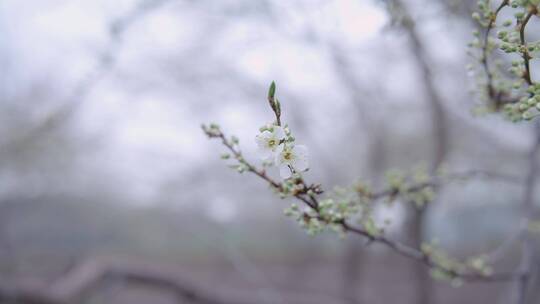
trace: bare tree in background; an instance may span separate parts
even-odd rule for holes
[[[167,0],[157,0],[151,1],[143,0],[123,16],[111,21],[109,25],[110,44],[103,53],[96,55],[96,66],[76,83],[66,97],[44,84],[46,80],[41,83],[31,84],[27,92],[15,94],[5,90],[0,98],[4,101],[1,105],[2,140],[0,138],[0,175],[7,181],[16,181],[13,185],[23,184],[30,189],[37,173],[52,184],[52,178],[63,180],[76,168],[76,160],[82,153],[83,149],[89,150],[92,139],[82,139],[72,132],[73,120],[89,94],[114,67],[124,34],[132,24],[168,2]],[[3,262],[1,274],[6,277],[15,276],[17,269],[16,248],[13,248],[9,229],[13,213],[21,202],[36,194],[15,187],[5,189],[0,196],[0,255]],[[39,100],[36,107],[24,107],[20,106],[29,100]]]
[[[394,21],[407,35],[410,52],[421,76],[424,95],[429,104],[430,114],[430,128],[432,131],[433,141],[433,155],[429,171],[433,174],[441,166],[450,147],[449,143],[448,124],[443,104],[435,85],[430,65],[431,65],[429,56],[418,31],[416,23],[404,2],[400,0],[389,0],[385,2]],[[419,246],[424,242],[426,219],[429,213],[428,207],[433,205],[428,204],[410,212],[409,238],[412,244]],[[418,297],[416,303],[423,304],[435,303],[433,285],[428,272],[417,264],[413,265],[417,284],[416,288]]]

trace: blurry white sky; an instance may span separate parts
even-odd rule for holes
[[[219,111],[193,111],[202,92],[190,92],[190,87],[158,75],[154,77],[142,76],[152,80],[141,86],[129,84],[139,73],[154,74],[160,66],[154,60],[160,57],[171,58],[192,48],[206,38],[200,35],[200,29],[213,22],[222,23],[225,28],[210,46],[214,49],[204,54],[219,57],[218,61],[229,62],[235,71],[254,81],[265,85],[274,79],[296,92],[332,92],[334,83],[324,53],[302,41],[294,42],[294,35],[300,35],[309,27],[321,39],[335,40],[358,48],[370,42],[385,23],[385,13],[369,1],[275,1],[270,8],[280,19],[270,22],[255,14],[246,17],[222,16],[223,6],[233,10],[246,1],[200,2],[200,5],[178,0],[170,0],[164,5],[139,18],[124,34],[116,52],[117,61],[105,78],[92,88],[79,115],[82,128],[91,134],[98,134],[107,144],[101,157],[120,172],[119,176],[129,176],[131,182],[139,183],[137,197],[144,199],[152,196],[156,190],[153,186],[195,163],[205,161],[205,157],[215,157],[215,148],[209,145],[199,129],[200,123],[210,120],[222,123],[242,138],[246,149],[253,148],[252,139],[258,127],[268,119],[260,116],[260,107],[243,107],[247,102],[226,103],[243,96],[232,91],[222,98],[226,101]],[[30,88],[33,83],[45,81],[60,92],[60,96],[67,96],[95,67],[100,57],[108,52],[112,45],[109,28],[112,21],[129,13],[141,1],[75,0],[5,0],[0,2],[0,34],[5,42],[0,49],[10,64],[10,82],[5,86],[15,95]],[[261,99],[248,102],[264,104],[264,91],[260,91]],[[253,7],[264,6],[264,2],[253,1]],[[292,36],[283,36],[280,29],[284,29]],[[145,176],[140,176],[141,166],[145,169]],[[42,110],[46,112],[55,107],[47,107]],[[217,62],[212,57],[209,62]],[[340,100],[332,100],[337,105]]]
[[[103,55],[112,51],[117,60],[103,79],[92,88],[78,112],[77,124],[86,134],[98,137],[103,145],[98,154],[87,159],[89,165],[107,169],[116,181],[124,187],[130,187],[130,193],[141,202],[152,201],[161,191],[160,185],[216,157],[216,143],[207,141],[200,130],[200,124],[215,121],[223,125],[228,132],[239,136],[244,149],[253,159],[254,137],[259,126],[271,119],[265,100],[266,88],[272,79],[278,82],[278,95],[283,92],[295,97],[283,100],[286,119],[302,115],[321,139],[299,138],[301,143],[321,141],[334,149],[331,135],[351,126],[346,125],[351,106],[333,67],[327,45],[337,45],[350,55],[355,75],[363,85],[375,87],[386,102],[423,102],[418,93],[420,83],[401,35],[379,35],[387,21],[385,13],[370,0],[319,1],[315,0],[280,1],[199,1],[165,0],[165,4],[139,17],[122,36],[118,45],[111,39],[110,26],[113,21],[129,14],[141,1],[77,0],[2,0],[0,4],[0,63],[5,64],[10,75],[4,86],[9,94],[15,96],[42,82],[58,91],[58,103],[41,105],[40,100],[33,101],[46,113],[65,100],[82,80],[95,69]],[[438,37],[437,41],[426,41],[439,57],[445,58],[449,75],[462,68],[465,45],[456,45],[452,39],[463,33],[436,18],[426,19],[426,37]],[[398,125],[393,132],[409,132],[418,130],[422,112],[409,111],[400,117],[408,123]],[[451,82],[442,89],[458,95],[455,106],[459,106],[459,97],[467,94],[463,88],[466,79]],[[393,108],[390,104],[391,113],[383,113],[392,122],[398,121],[397,111],[411,107]],[[338,150],[339,159],[361,158],[361,155],[347,155]],[[344,160],[344,168],[357,165]],[[510,136],[509,140],[520,141],[520,137]],[[359,133],[353,140],[362,141]],[[500,130],[509,130],[505,123]]]

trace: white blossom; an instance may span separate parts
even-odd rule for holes
[[[306,146],[300,145],[296,145],[294,146],[286,146],[277,154],[276,158],[276,162],[279,167],[280,176],[285,179],[290,178],[292,174],[291,168],[297,172],[301,172],[307,170],[309,166],[308,161],[308,150]]]
[[[256,141],[258,148],[260,154],[263,159],[267,159],[271,158],[283,148],[281,144],[282,141],[286,136],[284,131],[282,127],[278,126],[273,126],[271,131],[265,130],[256,136]]]

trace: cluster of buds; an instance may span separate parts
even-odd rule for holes
[[[343,238],[345,235],[344,227],[340,224],[349,216],[349,207],[340,203],[336,204],[332,199],[325,199],[320,202],[318,211],[311,208],[301,208],[294,204],[284,210],[284,214],[289,217],[294,218],[302,228],[304,228],[309,235],[316,235],[328,230],[337,233]]]
[[[527,89],[528,96],[525,96],[520,99],[518,103],[514,104],[509,104],[505,106],[504,110],[508,117],[513,121],[526,120],[530,120],[540,115],[540,83],[536,83]]]
[[[201,127],[203,131],[209,138],[214,138],[219,137],[223,134],[222,133],[219,125],[214,123],[209,124],[211,125],[204,125],[206,124],[201,125]]]
[[[322,185],[316,184],[307,185],[301,175],[295,172],[291,177],[285,180],[281,183],[281,187],[278,191],[281,198],[285,198],[287,197],[304,195],[313,196],[318,195],[323,193],[321,186]]]
[[[423,243],[421,246],[421,250],[427,258],[435,264],[440,265],[440,267],[432,268],[431,273],[432,277],[439,280],[448,281],[453,285],[457,287],[463,284],[460,274],[467,273],[473,273],[488,277],[493,273],[493,269],[489,262],[488,256],[484,255],[481,255],[470,257],[464,261],[460,261],[457,259],[453,258],[441,248],[436,240],[429,243]]]
[[[407,175],[404,172],[396,170],[392,170],[386,173],[386,190],[376,193],[375,193],[365,184],[361,183],[357,183],[354,188],[361,199],[367,201],[381,199],[385,199],[387,203],[392,203],[399,199],[406,202],[413,202],[416,207],[420,209],[433,200],[435,196],[435,185],[432,180],[433,178],[422,168],[420,168],[411,174]]]
[[[478,94],[485,104],[485,108],[479,108],[483,112],[493,110],[497,111],[503,109],[507,117],[512,121],[530,120],[539,115],[540,111],[536,106],[538,102],[536,90],[538,85],[534,80],[531,74],[530,60],[540,57],[540,42],[526,42],[526,30],[530,20],[540,16],[539,0],[500,0],[495,7],[492,0],[479,0],[478,5],[478,11],[473,14],[473,18],[484,29],[482,34],[478,31],[474,32],[474,40],[469,44],[472,49],[470,53],[476,60],[475,64],[469,65],[469,69],[477,78]],[[500,13],[506,9],[512,10],[513,16],[509,19],[499,22]],[[506,55],[508,60],[502,60],[492,58],[496,49],[500,50]],[[517,55],[520,60],[509,60]],[[504,70],[508,71],[510,75],[505,75]]]

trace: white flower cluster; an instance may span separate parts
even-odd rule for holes
[[[261,128],[259,133],[256,137],[256,141],[260,155],[265,160],[277,165],[279,168],[280,175],[283,179],[287,179],[291,177],[293,173],[306,171],[308,168],[308,151],[306,146],[294,144],[294,137],[292,137],[288,128],[274,125],[268,125]]]

